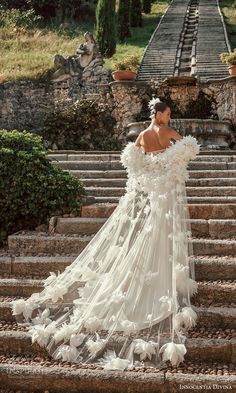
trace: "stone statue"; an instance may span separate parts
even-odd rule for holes
[[[55,55],[54,60],[54,66],[56,70],[52,76],[53,81],[57,82],[58,81],[62,81],[74,76],[81,78],[84,70],[95,58],[100,57],[100,64],[101,62],[101,55],[99,56],[99,51],[95,40],[91,32],[84,33],[85,43],[81,44],[76,51],[76,55],[67,56],[65,57],[59,54]],[[103,58],[102,63],[103,65]]]

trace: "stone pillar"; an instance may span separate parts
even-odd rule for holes
[[[113,114],[117,122],[117,129],[122,132],[126,127],[131,122],[135,121],[135,116],[142,110],[143,102],[143,97],[147,94],[147,90],[148,86],[145,82],[133,81],[115,81],[110,83],[111,90],[114,101],[114,109]]]

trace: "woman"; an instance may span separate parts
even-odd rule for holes
[[[152,121],[150,127],[143,131],[135,142],[128,142],[121,154],[121,162],[126,169],[128,176],[125,195],[121,197],[118,205],[112,214],[83,251],[65,271],[57,275],[53,273],[44,281],[44,291],[34,294],[26,300],[21,299],[12,302],[13,313],[19,322],[23,320],[29,328],[32,339],[47,349],[54,359],[79,363],[93,363],[109,370],[117,369],[122,370],[141,365],[158,366],[161,362],[170,361],[173,365],[177,365],[184,360],[186,334],[187,330],[196,324],[197,315],[191,306],[190,296],[197,291],[197,284],[194,278],[194,267],[189,258],[192,254],[191,233],[186,196],[185,182],[188,178],[187,166],[189,161],[195,158],[200,149],[196,139],[190,136],[182,137],[168,126],[170,115],[170,108],[158,99],[150,101]],[[176,140],[174,145],[170,139]]]

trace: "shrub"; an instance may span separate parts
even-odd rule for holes
[[[120,61],[115,61],[112,63],[115,70],[124,70],[137,71],[137,69],[139,62],[139,56],[133,55],[128,57],[127,56],[126,60]]]
[[[23,228],[27,228],[31,229],[40,224],[44,223],[49,219],[51,215],[58,214],[68,213],[73,211],[78,213],[81,207],[81,203],[82,197],[85,193],[82,183],[68,172],[64,171],[48,160],[46,156],[47,151],[43,145],[41,136],[34,135],[25,131],[20,132],[16,130],[10,131],[0,130],[0,169],[1,173],[0,182],[0,240],[1,242],[11,233],[19,230]]]
[[[222,62],[227,64],[228,65],[236,65],[236,47],[233,51],[228,53],[226,52],[220,54],[220,58]]]
[[[115,119],[111,114],[108,105],[95,101],[83,99],[64,109],[57,109],[50,113],[45,120],[44,129],[41,135],[46,139],[51,146],[55,143],[59,149],[99,150],[97,149],[106,150],[119,150],[120,146],[120,142],[116,137],[114,133],[114,127],[116,123]]]
[[[21,27],[27,28],[31,28],[35,26],[35,23],[41,19],[41,16],[37,15],[36,14],[34,10],[34,9],[25,10],[21,10],[12,8],[13,9],[0,9],[0,26],[9,28],[12,30]]]

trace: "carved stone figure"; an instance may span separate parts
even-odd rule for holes
[[[91,32],[86,32],[84,35],[85,39],[85,43],[81,44],[76,51],[76,55],[67,56],[63,56],[58,54],[54,56],[54,66],[56,70],[52,76],[54,82],[65,80],[73,76],[80,78],[82,77],[82,74],[85,68],[89,66],[89,64],[98,57],[100,65],[104,64],[103,63],[103,59],[99,55],[99,51],[95,40]]]

